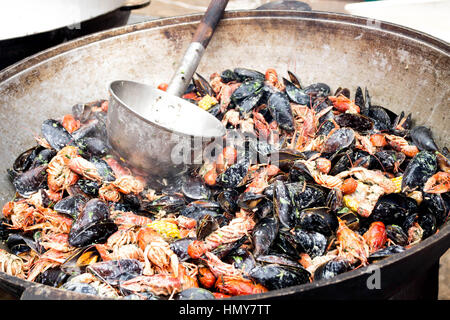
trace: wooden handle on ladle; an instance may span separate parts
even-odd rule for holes
[[[209,5],[198,27],[188,48],[185,53],[181,62],[168,86],[167,91],[170,94],[181,96],[185,91],[188,86],[191,79],[199,64],[204,52],[210,41],[228,3],[228,0],[212,0]]]

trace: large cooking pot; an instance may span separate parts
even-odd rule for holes
[[[238,11],[227,12],[207,50],[197,72],[206,76],[214,72],[238,66],[264,70],[270,66],[282,72],[289,70],[300,76],[303,83],[326,82],[334,90],[339,86],[346,86],[354,93],[357,86],[368,87],[374,104],[386,106],[396,112],[404,110],[412,113],[417,123],[430,126],[435,134],[437,143],[442,147],[447,143],[450,130],[448,125],[449,111],[450,50],[449,44],[425,34],[395,25],[348,15],[319,12],[271,11]],[[200,14],[152,21],[118,28],[84,37],[48,50],[11,66],[0,73],[0,179],[0,202],[4,203],[12,198],[14,192],[5,172],[18,154],[35,143],[33,139],[45,119],[61,116],[70,111],[73,104],[107,97],[108,84],[115,79],[130,79],[154,85],[168,81],[188,44],[200,19]],[[416,278],[425,276],[430,269],[436,266],[440,256],[448,249],[450,240],[450,226],[447,222],[439,232],[410,249],[370,266],[345,273],[331,279],[269,292],[264,294],[243,297],[244,299],[285,298],[343,299],[348,298],[389,298]],[[0,272],[0,289],[7,290],[16,297],[80,298],[84,296],[35,284]],[[367,285],[374,272],[374,266],[379,267],[380,290]]]

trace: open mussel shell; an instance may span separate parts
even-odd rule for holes
[[[217,220],[215,218],[208,214],[207,214],[201,218],[198,222],[196,228],[196,236],[198,240],[204,240],[206,237],[219,228],[219,224]]]
[[[7,239],[5,242],[11,254],[17,255],[24,252],[28,252],[30,250],[30,246],[26,243],[34,242],[32,239],[28,238],[21,234],[18,234],[13,233],[9,234]],[[32,248],[35,249],[35,245],[32,245]]]
[[[119,260],[114,260],[98,262],[89,264],[86,268],[86,271],[91,273],[100,279],[109,284],[114,286],[120,284],[120,282],[128,280],[136,277],[142,275],[144,267],[143,263],[138,260],[134,259],[121,259]]]
[[[94,246],[90,245],[83,248],[78,248],[74,250],[70,257],[69,257],[62,263],[60,267],[63,272],[72,276],[78,275],[84,273],[88,265],[93,264],[101,260],[101,258],[98,252]]]
[[[330,279],[340,274],[350,270],[351,269],[351,265],[347,260],[340,258],[335,258],[333,259],[328,261],[324,263],[317,267],[317,268],[314,272],[314,280],[317,281],[317,280]]]
[[[98,173],[102,179],[102,181],[113,182],[116,178],[111,167],[110,167],[106,161],[96,156],[91,156],[89,160],[93,163],[96,168]]]
[[[388,225],[387,224],[386,229],[387,238],[394,242],[396,244],[402,246],[406,246],[408,243],[408,236],[399,225]]]
[[[14,161],[13,166],[13,170],[18,174],[22,173],[30,168],[32,163],[34,162],[39,154],[42,150],[49,150],[42,147],[39,145],[37,145],[21,153]]]
[[[323,83],[313,83],[304,88],[304,92],[311,95],[315,97],[326,97],[330,95],[331,90],[329,86],[327,84]]]
[[[286,267],[274,264],[270,264],[268,265],[258,266],[252,269],[249,275],[259,283],[270,290],[275,290],[302,284],[309,282],[311,274],[305,269],[301,267],[293,268]]]
[[[244,192],[239,195],[239,196],[237,200],[237,205],[241,208],[248,210],[253,210],[264,198],[265,200],[265,195],[251,192]]]
[[[110,149],[106,142],[100,138],[94,137],[87,137],[81,138],[76,140],[75,142],[80,151],[80,154],[84,157],[88,159],[92,156],[102,157],[107,155],[109,153]]]
[[[238,207],[237,202],[239,196],[239,192],[234,189],[226,189],[222,191],[217,195],[217,200],[220,205],[221,208],[226,212],[233,214],[237,211]]]
[[[277,218],[271,217],[265,217],[258,222],[255,226],[252,232],[252,239],[254,248],[253,253],[256,257],[267,252],[274,241],[278,233],[279,223]]]
[[[298,225],[303,229],[309,231],[314,231],[322,234],[326,236],[329,236],[336,232],[338,225],[338,221],[336,215],[332,213],[330,209],[326,207],[320,207],[318,208],[311,208],[305,209],[300,212],[299,221]]]
[[[425,183],[437,170],[437,160],[435,154],[427,151],[421,151],[414,156],[414,157],[408,164],[403,174],[402,183],[402,192],[413,191],[417,189],[421,189]]]

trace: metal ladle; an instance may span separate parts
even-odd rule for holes
[[[165,92],[148,85],[132,81],[119,80],[111,83],[109,87],[110,98],[107,116],[107,131],[109,143],[113,149],[133,167],[142,171],[148,176],[159,178],[172,178],[182,174],[198,166],[201,162],[203,150],[213,139],[221,139],[225,134],[225,128],[218,119],[206,111],[180,97],[185,91],[195,71],[221,17],[229,0],[212,0],[207,9],[179,66],[173,76]]]

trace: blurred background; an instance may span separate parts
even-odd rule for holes
[[[115,27],[166,17],[204,12],[210,0],[58,0],[23,0],[19,2],[5,1],[0,1],[0,70],[20,60],[52,46],[95,32]],[[450,38],[450,0],[394,0],[372,1],[332,0],[305,0],[301,1],[284,1],[285,5],[296,7],[301,9],[353,14],[373,18],[375,22],[379,20],[387,21],[419,30],[449,42]],[[439,285],[439,299],[450,300],[450,252],[448,251],[440,260]],[[269,7],[284,2],[277,0],[230,0],[226,10],[255,9],[264,6]]]

